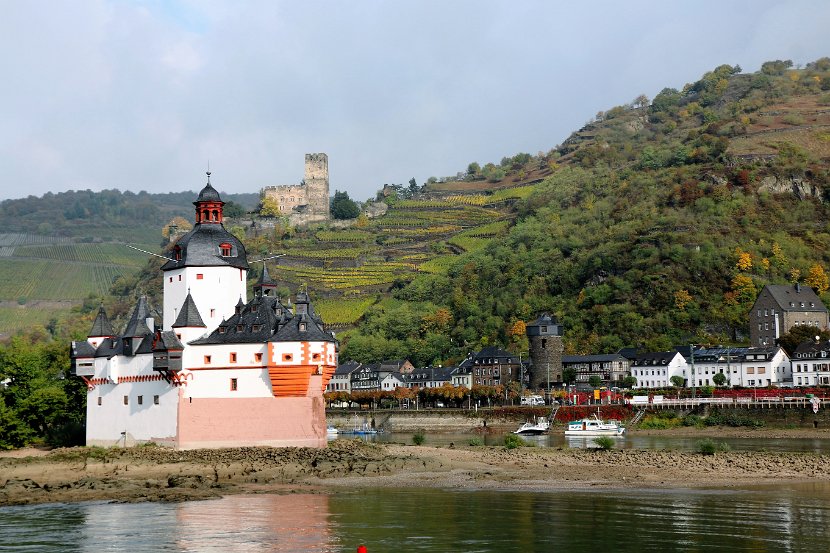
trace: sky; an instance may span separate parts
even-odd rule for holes
[[[443,0],[255,1],[0,0],[0,200],[77,189],[110,189],[157,192],[200,190],[209,164],[215,188],[225,192],[257,192],[264,186],[299,183],[303,177],[304,153],[328,153],[331,193],[338,189],[361,201],[373,196],[383,184],[453,175],[475,160],[483,165],[520,152],[548,152],[600,112],[627,103],[642,93],[651,98],[665,87],[680,88],[721,64],[740,65],[745,72],[756,71],[765,60],[788,59],[799,65],[830,55],[830,1],[664,1]]]

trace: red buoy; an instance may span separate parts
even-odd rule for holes
[[[358,546],[357,551],[356,553],[368,553],[366,546],[361,544],[361,545]]]

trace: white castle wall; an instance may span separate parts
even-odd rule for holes
[[[164,307],[163,330],[171,330],[189,290],[198,309],[201,317],[207,327],[205,331],[210,332],[216,328],[223,318],[227,319],[234,314],[235,307],[241,297],[243,302],[247,302],[246,271],[233,267],[186,267],[181,269],[171,270],[164,273]]]

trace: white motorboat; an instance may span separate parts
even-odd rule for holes
[[[583,419],[569,422],[565,432],[565,436],[620,436],[625,432],[625,428],[619,424],[619,422],[614,420],[604,421],[596,415],[592,415]]]
[[[550,422],[544,417],[538,417],[535,422],[527,422],[521,425],[513,434],[522,435],[540,435],[548,432],[550,428]]]
[[[339,432],[337,428],[332,425],[328,425],[326,431],[327,431],[327,435],[332,436],[336,436]]]

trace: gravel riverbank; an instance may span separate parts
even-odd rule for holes
[[[830,481],[830,456],[810,453],[728,452],[709,456],[681,451],[627,450],[601,451],[563,448],[445,447],[414,446],[399,444],[368,444],[361,441],[338,439],[325,449],[252,447],[209,450],[176,451],[158,447],[140,447],[124,449],[71,448],[44,452],[34,456],[0,456],[0,505],[97,500],[130,501],[176,501],[213,498],[232,493],[288,493],[294,491],[318,492],[359,487],[426,487],[449,489],[551,490],[601,488],[637,488],[742,487],[782,481]]]

